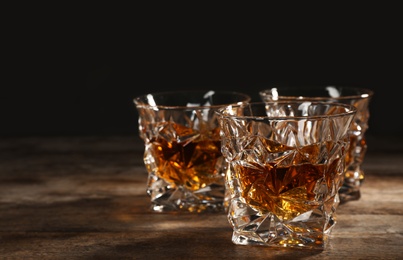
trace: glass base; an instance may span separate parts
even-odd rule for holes
[[[213,213],[218,212],[225,213],[224,208],[222,203],[212,204],[213,203],[200,204],[188,203],[181,201],[177,203],[179,204],[160,204],[152,203],[151,207],[151,211],[156,212],[162,213],[173,212],[179,212],[199,213],[206,212]]]
[[[239,245],[253,245],[285,248],[286,247],[306,249],[317,249],[321,250],[325,249],[328,244],[328,238],[332,229],[335,225],[334,214],[335,206],[337,202],[310,210],[291,219],[285,220],[272,213],[262,213],[254,209],[242,202],[235,199],[231,203],[229,210],[228,217],[233,228],[232,243]]]
[[[344,186],[343,184],[342,188],[340,188],[339,192],[340,204],[346,203],[346,202],[358,200],[361,198],[361,193],[359,189],[358,191],[356,187],[352,187]]]
[[[274,247],[279,248],[283,248],[287,247],[290,248],[311,249],[324,250],[327,246],[329,244],[328,240],[328,236],[322,236],[322,234],[316,234],[316,236],[312,234],[308,236],[304,236],[303,234],[297,235],[294,237],[285,236],[283,237],[276,237],[275,233],[272,239],[264,240],[260,237],[254,234],[245,232],[234,232],[232,238],[232,243],[239,245],[252,245]]]
[[[155,212],[187,212],[191,213],[212,212],[225,212],[224,207],[224,185],[213,184],[197,191],[192,191],[182,187],[172,187],[162,179],[160,179],[150,184],[147,190],[148,195],[151,197],[151,210]]]
[[[339,195],[340,201],[341,204],[345,203],[349,201],[359,200],[361,196],[360,188],[364,180],[364,174],[362,170],[358,170],[356,171],[347,171],[343,184],[339,191]]]

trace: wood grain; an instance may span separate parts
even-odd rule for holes
[[[87,137],[41,137],[0,139],[0,259],[228,259],[400,259],[403,246],[403,151],[402,140],[395,140],[392,152],[380,145],[378,151],[375,146],[368,152],[364,165],[366,179],[363,185],[361,199],[340,205],[337,211],[337,222],[331,237],[329,247],[322,251],[316,251],[233,245],[231,241],[232,231],[224,214],[162,214],[149,212],[149,199],[145,193],[145,186],[147,175],[142,163],[143,146],[141,140],[134,136]]]

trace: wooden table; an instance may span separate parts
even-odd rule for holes
[[[40,137],[0,138],[0,259],[229,259],[394,259],[402,259],[403,255],[403,141],[390,138],[373,138],[368,141],[370,147],[365,162],[366,180],[362,188],[362,198],[339,206],[337,213],[337,222],[332,234],[329,247],[323,251],[314,251],[294,249],[278,249],[266,247],[233,245],[231,241],[232,231],[224,214],[159,214],[148,211],[149,199],[144,191],[147,175],[142,162],[143,145],[139,137],[132,136],[87,137]]]

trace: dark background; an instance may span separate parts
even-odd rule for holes
[[[375,93],[370,105],[370,118],[368,134],[375,135],[397,135],[403,133],[402,100],[397,93],[401,91],[401,83],[397,69],[374,57],[352,57],[344,62],[331,63],[331,58],[313,61],[303,57],[296,60],[285,60],[280,63],[267,65],[268,60],[255,58],[241,60],[234,56],[223,57],[211,55],[206,56],[202,54],[174,55],[165,57],[151,55],[135,61],[106,59],[102,57],[86,57],[84,52],[73,57],[58,56],[63,61],[38,64],[31,64],[19,71],[14,85],[7,86],[1,97],[1,112],[2,124],[0,131],[1,136],[64,135],[113,135],[130,134],[137,135],[137,113],[132,101],[135,96],[151,92],[170,90],[197,89],[221,89],[239,91],[250,94],[255,102],[259,100],[258,91],[274,83],[288,85],[345,85],[372,89]]]
[[[295,22],[290,28],[267,29],[263,31],[252,31],[253,25],[244,26],[242,20],[236,19],[218,24],[207,25],[205,18],[188,26],[187,20],[175,20],[172,16],[167,20],[143,17],[139,20],[134,20],[122,29],[125,21],[110,24],[106,13],[99,13],[103,17],[72,25],[73,17],[66,16],[63,23],[55,23],[53,17],[44,19],[39,23],[33,23],[34,19],[24,21],[23,27],[11,30],[11,35],[6,37],[8,61],[4,62],[3,79],[0,95],[0,137],[17,136],[127,135],[137,135],[137,114],[132,99],[139,95],[157,91],[195,89],[218,89],[239,91],[250,94],[255,102],[259,100],[258,91],[272,84],[295,85],[341,85],[373,89],[375,94],[370,104],[369,136],[397,136],[403,134],[403,118],[402,99],[399,95],[402,89],[402,52],[394,16],[375,17],[368,15],[367,20],[358,19],[356,24],[347,24],[340,28],[337,23],[320,27],[318,20],[299,26]]]

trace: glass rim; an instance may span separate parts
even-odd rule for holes
[[[133,101],[137,107],[142,108],[148,108],[170,110],[182,110],[187,109],[191,110],[198,109],[212,109],[224,107],[230,105],[240,105],[248,103],[252,100],[251,96],[247,94],[242,92],[222,90],[185,90],[183,91],[172,91],[152,92],[135,97]],[[203,105],[186,106],[182,105],[159,105],[157,104],[153,105],[143,102],[150,96],[172,96],[180,94],[183,95],[192,95],[194,96],[199,95],[202,97],[211,91],[214,92],[213,95],[218,94],[224,96],[231,95],[241,97],[241,100],[236,102],[226,102],[221,104]]]
[[[333,102],[310,101],[302,100],[293,100],[289,101],[283,100],[277,100],[273,101],[251,102],[244,104],[232,106],[228,106],[221,108],[216,111],[216,114],[224,118],[248,119],[259,120],[280,120],[287,121],[285,120],[319,119],[334,118],[348,116],[352,115],[353,117],[356,113],[357,109],[355,106],[348,104]],[[309,105],[323,105],[335,107],[343,107],[345,110],[345,112],[338,112],[334,114],[322,115],[296,116],[271,116],[237,115],[226,114],[225,111],[229,111],[227,109],[238,108],[246,109],[252,106],[260,106],[264,105],[266,106],[271,104],[276,105],[293,105],[291,104],[300,105],[304,103],[309,103]]]
[[[316,100],[318,101],[331,99],[334,100],[359,99],[365,99],[372,98],[374,94],[374,91],[368,88],[356,87],[345,85],[326,85],[322,86],[274,86],[270,88],[264,89],[259,91],[259,94],[261,97],[272,96],[271,92],[273,89],[286,90],[292,90],[301,91],[320,90],[324,90],[329,87],[333,87],[343,89],[355,91],[358,93],[356,94],[342,95],[338,97],[312,95],[312,96],[294,94],[296,95],[278,95],[278,100]]]

